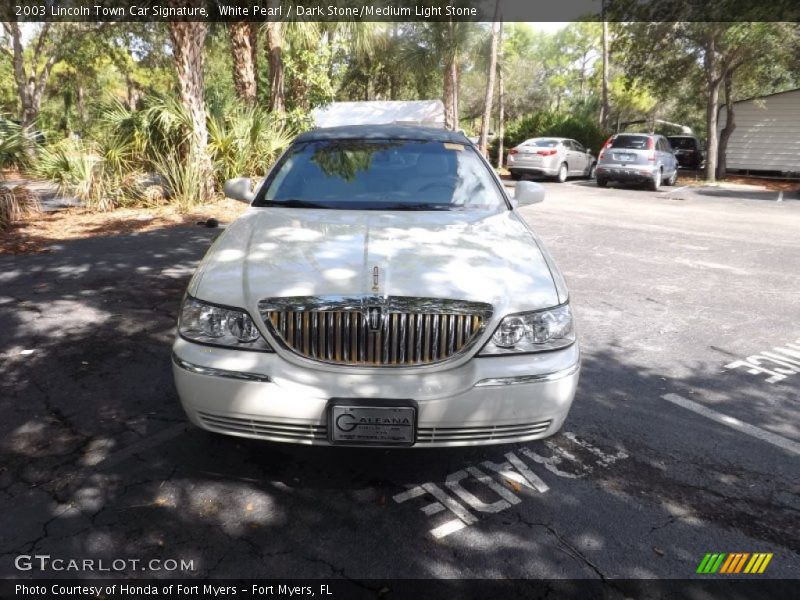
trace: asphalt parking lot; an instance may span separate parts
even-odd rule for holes
[[[191,561],[191,569],[154,571],[129,568],[118,574],[135,577],[550,578],[691,578],[706,553],[774,553],[761,578],[800,578],[800,200],[664,188],[660,193],[631,189],[598,189],[589,181],[562,184],[548,183],[545,203],[521,209],[555,257],[569,282],[581,337],[583,371],[575,404],[562,432],[547,441],[473,449],[391,451],[292,447],[212,436],[186,425],[171,381],[170,348],[177,308],[190,274],[217,232],[197,227],[70,241],[38,255],[0,257],[0,577],[82,576],[76,573],[17,569],[16,556]]]

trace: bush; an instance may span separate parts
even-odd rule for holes
[[[132,189],[124,183],[133,170],[129,158],[129,151],[123,141],[115,137],[109,137],[104,144],[96,142],[68,139],[41,148],[33,164],[33,174],[51,180],[59,186],[60,193],[74,196],[91,208],[102,210],[109,210],[123,203],[126,196]]]
[[[537,111],[510,123],[506,128],[504,139],[504,146],[506,150],[514,147],[529,138],[547,136],[571,138],[576,140],[592,151],[595,157],[610,133],[601,129],[593,115],[556,113],[552,111]],[[492,152],[496,157],[497,151],[497,140],[492,144]]]
[[[286,126],[282,120],[259,108],[239,108],[225,115],[212,115],[208,121],[209,141],[209,148],[215,167],[216,182],[219,187],[228,179],[240,176],[263,177],[294,136],[293,130]]]
[[[11,223],[30,213],[39,212],[40,208],[35,195],[23,186],[17,186],[13,188],[0,185],[0,230],[4,229]]]
[[[0,115],[0,168],[18,167],[19,168],[27,165],[26,145],[31,142],[26,137],[22,127],[13,122],[4,119]]]

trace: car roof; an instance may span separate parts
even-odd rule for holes
[[[470,144],[469,140],[461,133],[438,128],[407,125],[352,125],[315,129],[304,133],[297,137],[296,141],[301,142],[312,141],[358,139],[391,139],[451,142],[463,144]]]

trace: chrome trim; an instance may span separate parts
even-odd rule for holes
[[[173,352],[172,357],[173,362],[179,367],[187,371],[195,374],[220,377],[241,380],[257,382],[271,382],[271,378],[268,376],[247,372],[240,372],[214,368],[197,365],[186,361],[180,358]]]
[[[473,387],[505,386],[510,385],[538,383],[558,380],[575,374],[580,369],[580,363],[566,369],[554,372],[542,374],[495,378],[489,378],[478,381]]]
[[[276,342],[288,351],[308,359],[330,364],[361,367],[394,367],[425,366],[445,361],[468,352],[478,341],[494,313],[491,304],[459,300],[400,296],[381,296],[366,294],[349,296],[306,296],[267,298],[258,303],[259,314]],[[369,322],[370,311],[379,308],[382,315],[380,327],[372,331]],[[290,327],[291,315],[297,315],[297,326],[294,332]]]

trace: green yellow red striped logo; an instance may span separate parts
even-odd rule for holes
[[[765,572],[767,566],[773,557],[773,553],[751,553],[742,552],[738,553],[706,553],[700,564],[697,568],[696,573],[701,574],[760,574]]]

